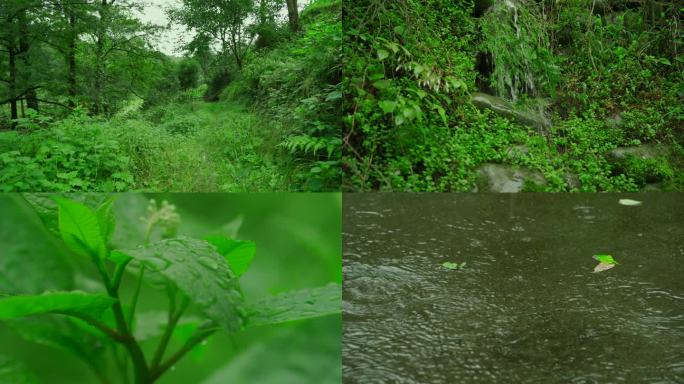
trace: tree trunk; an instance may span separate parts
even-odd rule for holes
[[[299,16],[298,11],[297,0],[286,0],[290,30],[293,32],[298,32],[300,29]]]
[[[75,106],[75,101],[77,94],[76,71],[76,56],[75,58],[76,50],[76,18],[73,10],[70,6],[66,11],[67,13],[69,28],[68,34],[67,61],[67,68],[68,72],[67,76],[68,90],[68,95],[69,99],[67,105],[73,109]]]
[[[18,17],[19,27],[19,54],[24,74],[24,80],[22,85],[26,87],[32,87],[25,93],[25,97],[27,102],[27,107],[39,111],[39,106],[37,97],[37,93],[31,82],[31,73],[32,75],[31,62],[29,57],[30,51],[30,43],[27,20],[25,11],[20,13]]]
[[[15,46],[8,47],[9,55],[9,84],[8,88],[9,92],[11,117],[11,127],[14,128],[16,127],[16,119],[18,119],[17,97],[17,92],[16,83],[17,79],[16,56]]]
[[[96,61],[94,79],[94,113],[99,115],[102,111],[102,93],[103,63],[104,41],[106,33],[107,17],[108,9],[107,11],[108,4],[107,0],[102,0],[101,6],[98,12],[100,17],[97,33],[96,50]]]

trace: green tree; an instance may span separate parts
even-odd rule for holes
[[[219,43],[219,59],[225,68],[228,58],[231,54],[236,64],[241,69],[246,54],[253,42],[254,35],[247,26],[248,17],[253,14],[254,6],[251,0],[221,0],[208,2],[201,0],[183,0],[181,7],[170,11],[169,15],[171,19],[184,25],[188,30],[192,30],[204,37],[211,37],[214,43]]]

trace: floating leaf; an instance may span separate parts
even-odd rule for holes
[[[620,199],[619,202],[619,204],[627,206],[637,206],[642,205],[642,202],[640,201],[629,199]]]
[[[466,265],[466,262],[459,263],[449,262],[445,262],[441,265],[445,268],[451,270],[459,270],[463,269]]]
[[[594,259],[603,263],[612,264],[618,264],[614,259],[612,255],[606,255],[601,254],[597,255],[594,255],[592,256]]]
[[[338,284],[332,283],[323,287],[287,292],[260,300],[249,306],[248,313],[248,325],[253,326],[282,323],[323,316],[340,313],[342,302],[342,287]]]
[[[600,255],[595,255],[591,256],[600,263],[594,268],[594,272],[602,272],[609,269],[613,268],[614,266],[618,264],[614,259],[612,255],[598,254]]]
[[[237,278],[222,255],[218,253],[215,246],[205,241],[180,236],[174,239],[168,239],[130,250],[114,251],[113,254],[123,254],[140,262],[149,270],[156,273],[176,286],[193,301],[203,308],[206,315],[230,332],[239,330],[243,324],[241,304],[242,296]]]
[[[613,268],[616,264],[605,263],[601,262],[595,267],[593,272],[595,273],[600,272]]]
[[[107,296],[77,292],[56,292],[39,295],[23,296],[24,295],[0,298],[0,319],[11,319],[31,315],[47,313],[56,313],[73,312],[91,316],[98,317],[113,304],[115,300]]]

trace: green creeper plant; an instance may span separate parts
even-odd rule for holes
[[[282,323],[339,313],[341,309],[341,287],[337,284],[285,293],[255,301],[246,300],[240,287],[239,277],[248,271],[256,250],[254,242],[237,240],[224,236],[211,236],[201,239],[175,235],[181,218],[173,205],[163,201],[159,206],[153,199],[138,228],[122,228],[118,235],[144,239],[142,245],[127,249],[113,249],[116,220],[112,207],[116,198],[111,197],[103,201],[97,196],[80,195],[77,201],[58,196],[24,195],[25,199],[33,206],[48,230],[58,235],[62,242],[75,256],[90,261],[100,278],[92,292],[72,291],[54,291],[36,295],[0,295],[0,321],[12,323],[21,318],[20,334],[28,339],[50,345],[66,345],[89,365],[102,383],[113,382],[106,374],[104,363],[93,357],[96,349],[109,348],[113,350],[121,376],[127,382],[130,374],[136,384],[154,383],[188,353],[216,332],[235,334],[249,327]],[[138,319],[136,309],[143,282],[166,292],[168,297],[167,317],[160,319],[151,319],[148,313],[141,313]],[[131,297],[124,297],[122,288],[124,273],[132,273],[136,281]],[[166,353],[175,330],[186,335],[184,344],[171,354]],[[161,336],[153,354],[146,354],[141,343],[156,336]],[[202,315],[183,315],[192,304]],[[67,331],[77,329],[78,338]],[[61,320],[68,320],[54,327]]]

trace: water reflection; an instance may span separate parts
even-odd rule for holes
[[[345,383],[639,383],[675,383],[684,381],[684,206],[684,196],[675,194],[654,194],[629,196],[645,203],[638,207],[620,206],[616,195],[576,195],[528,194],[507,195],[401,194],[351,194],[345,196],[344,237],[344,314],[343,371]],[[593,254],[612,254],[621,264],[606,272],[593,273]],[[451,271],[440,267],[444,261],[467,262],[465,270]]]

